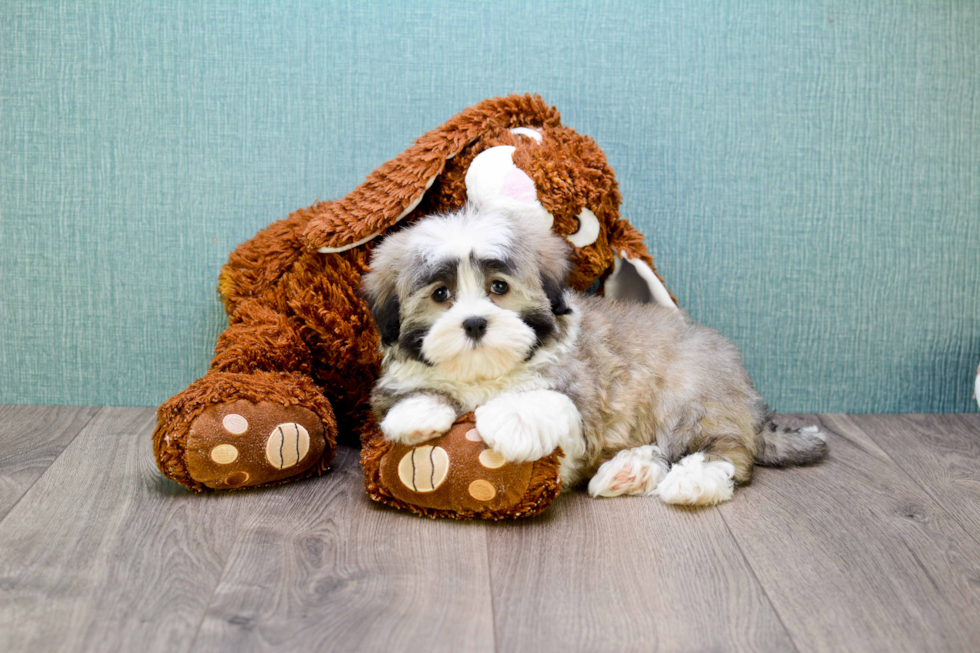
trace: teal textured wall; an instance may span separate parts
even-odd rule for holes
[[[218,269],[235,245],[295,208],[347,193],[371,170],[456,111],[487,96],[535,90],[562,110],[565,123],[596,138],[622,181],[625,215],[643,230],[668,286],[695,317],[721,330],[739,344],[759,388],[780,411],[973,411],[972,384],[980,348],[980,2],[510,2],[488,2],[121,2],[111,3],[0,3],[0,403],[156,405],[203,373],[225,318],[214,289]]]

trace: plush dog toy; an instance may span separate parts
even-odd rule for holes
[[[441,448],[455,452],[454,468],[472,453],[470,480],[464,485],[485,498],[491,493],[479,480],[497,479],[493,498],[475,506],[473,497],[435,501],[417,486],[408,494],[400,477],[385,466],[385,454],[398,457],[381,435],[368,409],[368,397],[379,370],[379,337],[392,337],[398,315],[370,315],[359,288],[374,243],[390,231],[430,213],[457,209],[467,201],[520,214],[526,219],[543,221],[574,245],[569,285],[583,291],[602,281],[599,291],[611,296],[673,305],[673,299],[656,273],[640,233],[618,215],[620,198],[614,174],[595,142],[560,124],[559,113],[537,96],[515,95],[487,100],[465,110],[423,136],[399,156],[380,167],[345,198],[318,203],[270,226],[235,250],[220,274],[218,288],[229,316],[229,326],[219,337],[209,372],[160,407],[153,442],[158,466],[166,476],[196,491],[272,485],[322,473],[334,458],[337,434],[360,434],[367,490],[374,499],[433,516],[476,517],[522,516],[541,511],[556,493],[557,464],[549,481],[545,461],[534,471],[495,469],[484,474],[476,444]],[[447,472],[453,488],[465,480]]]

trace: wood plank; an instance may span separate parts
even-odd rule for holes
[[[905,415],[853,415],[850,419],[878,444],[889,456],[966,530],[980,543],[980,414],[938,415],[909,414]]]
[[[187,649],[230,551],[245,502],[232,494],[194,495],[162,477],[154,465],[150,435],[156,420],[154,409],[115,409],[102,409],[0,523],[0,627],[6,651],[142,651]]]
[[[830,459],[816,466],[783,470],[759,469],[751,485],[739,490],[734,501],[721,507],[722,515],[797,646],[802,650],[920,651],[925,650],[980,650],[980,546],[929,495],[905,474],[871,438],[846,416],[783,416],[782,421],[789,424],[821,423],[830,436]]]
[[[2,405],[0,409],[0,521],[4,517],[98,411],[96,407],[24,406]]]
[[[580,491],[563,495],[547,514],[534,521],[494,525],[490,531],[489,546],[498,650],[507,651],[745,650],[750,651],[793,651],[793,645],[715,508],[696,510],[665,505],[656,498],[632,497],[595,500]]]
[[[488,651],[493,650],[493,620],[488,573],[485,524],[430,520],[379,506],[366,498],[357,450],[342,448],[330,477],[311,483],[290,485],[244,498],[246,516],[244,529],[202,625],[193,651],[236,650]]]

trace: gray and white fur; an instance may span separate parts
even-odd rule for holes
[[[469,206],[457,213],[430,217],[388,237],[373,251],[372,272],[365,277],[365,289],[383,341],[383,373],[372,394],[372,405],[386,438],[408,444],[420,443],[446,432],[457,417],[475,409],[477,430],[486,444],[511,461],[531,461],[562,447],[561,477],[568,488],[588,479],[592,496],[657,495],[668,503],[707,505],[731,499],[735,484],[750,480],[754,463],[769,465],[808,464],[827,454],[826,436],[814,427],[797,430],[776,427],[744,369],[737,349],[716,331],[693,322],[682,310],[649,304],[626,303],[572,293],[563,283],[568,267],[567,244],[541,225]]]

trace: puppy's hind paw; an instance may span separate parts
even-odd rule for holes
[[[732,498],[734,490],[734,466],[729,462],[717,460],[706,461],[703,453],[698,452],[687,456],[674,464],[655,491],[665,503],[687,505],[713,505],[728,501]]]
[[[620,452],[613,458],[602,464],[589,484],[588,491],[591,497],[613,497],[623,495],[651,495],[668,472],[666,461],[660,449],[655,445],[646,445]]]

